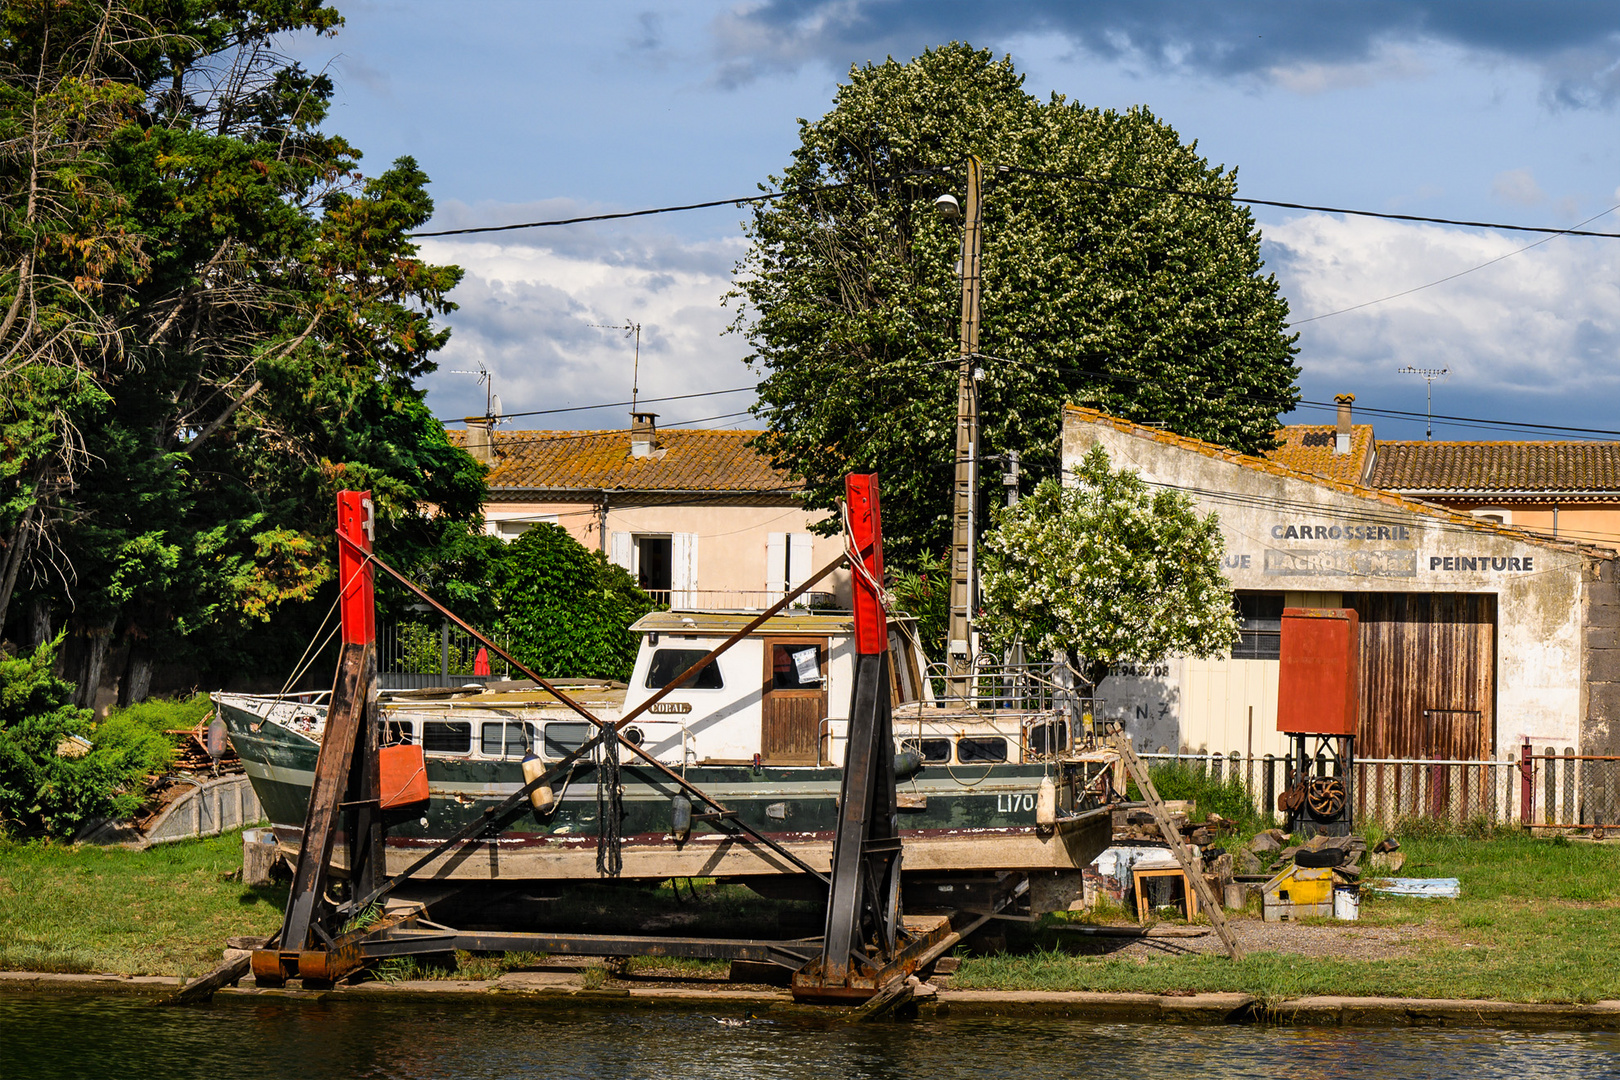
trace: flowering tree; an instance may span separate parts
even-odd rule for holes
[[[1230,588],[1219,567],[1224,545],[1214,513],[1200,517],[1184,493],[1152,490],[1133,472],[1112,470],[1106,451],[1098,445],[1085,457],[1070,488],[1046,479],[1029,497],[997,514],[997,526],[984,540],[982,578],[987,612],[979,624],[992,640],[1008,643],[1020,639],[1027,648],[1062,653],[1079,675],[1095,687],[1115,662],[1157,662],[1171,655],[1226,656],[1238,633]]]

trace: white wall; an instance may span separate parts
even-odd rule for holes
[[[1428,513],[1394,497],[1297,477],[1278,467],[1234,454],[1212,455],[1193,448],[1193,441],[1095,418],[1089,410],[1069,409],[1065,417],[1063,463],[1073,469],[1092,445],[1102,444],[1115,467],[1132,468],[1148,481],[1185,491],[1202,512],[1215,512],[1227,547],[1226,572],[1233,588],[1327,596],[1301,597],[1321,602],[1344,592],[1384,591],[1410,593],[1487,592],[1497,595],[1496,748],[1500,751],[1531,737],[1537,744],[1577,745],[1581,724],[1581,554],[1573,545],[1538,540],[1445,512]],[[1263,709],[1275,718],[1275,675],[1241,667],[1267,661],[1177,661],[1160,680],[1105,680],[1101,692],[1113,713],[1116,698],[1137,745],[1153,750],[1160,745],[1225,752],[1246,750],[1247,707],[1255,704],[1257,736]],[[1288,536],[1309,526],[1311,537]]]

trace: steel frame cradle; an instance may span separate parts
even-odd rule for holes
[[[1022,874],[1010,874],[984,899],[989,910],[961,911],[933,917],[901,917],[901,860],[887,668],[887,626],[881,602],[882,555],[877,476],[853,474],[846,478],[850,549],[671,682],[666,694],[847,559],[854,573],[857,670],[830,878],[789,855],[802,872],[829,885],[827,919],[823,937],[776,940],[458,930],[429,921],[421,904],[394,911],[362,929],[332,932],[347,917],[370,906],[444,851],[483,834],[569,762],[561,762],[396,876],[379,883],[383,843],[376,776],[375,630],[371,563],[382,568],[601,729],[571,759],[609,738],[646,758],[620,731],[634,714],[606,724],[521,664],[371,553],[370,492],[341,492],[338,497],[344,655],[334,689],[286,916],[281,933],[252,955],[252,968],[260,985],[276,985],[293,978],[320,983],[338,982],[371,960],[459,951],[529,951],[566,955],[713,958],[769,963],[793,970],[796,999],[851,1003],[893,994],[907,976],[927,966],[984,922],[999,915],[1028,888]],[[324,900],[328,865],[340,815],[347,820],[351,865],[360,869],[348,903],[335,906]],[[787,853],[769,838],[734,820],[720,803],[678,777],[679,785],[717,811],[699,816],[737,826],[737,839]]]

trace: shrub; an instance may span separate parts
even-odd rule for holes
[[[52,673],[52,662],[61,637],[23,657],[0,654],[0,826],[10,832],[68,838],[92,817],[126,817],[138,808],[144,796],[146,776],[166,768],[174,753],[170,740],[127,709],[97,726],[93,712],[70,704],[73,686]],[[89,741],[90,749],[80,757],[62,756],[58,750],[75,737]]]
[[[211,712],[213,705],[207,694],[199,692],[189,697],[151,698],[135,704],[110,710],[107,725],[115,720],[124,720],[150,731],[158,733],[192,729]]]
[[[587,550],[558,525],[540,524],[528,530],[508,548],[499,565],[496,594],[501,613],[497,629],[515,657],[544,676],[628,679],[638,644],[628,627],[657,605],[640,589],[625,570],[608,562],[601,553]]]
[[[1149,770],[1149,774],[1161,798],[1167,800],[1194,800],[1200,815],[1214,812],[1238,824],[1240,832],[1264,826],[1260,814],[1256,809],[1251,792],[1240,778],[1232,776],[1220,781],[1213,778],[1204,762],[1173,761],[1154,764]]]

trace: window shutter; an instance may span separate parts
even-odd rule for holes
[[[790,590],[799,586],[809,577],[813,569],[811,565],[812,553],[812,536],[808,533],[794,533],[789,535],[790,547],[790,556],[787,566],[786,587]]]
[[[773,603],[786,591],[788,547],[788,534],[780,532],[770,532],[767,541],[765,586]]]
[[[630,532],[615,532],[611,533],[609,558],[612,563],[635,575],[633,537]]]
[[[691,607],[696,605],[697,574],[696,569],[698,533],[673,533],[671,539],[672,607]]]

